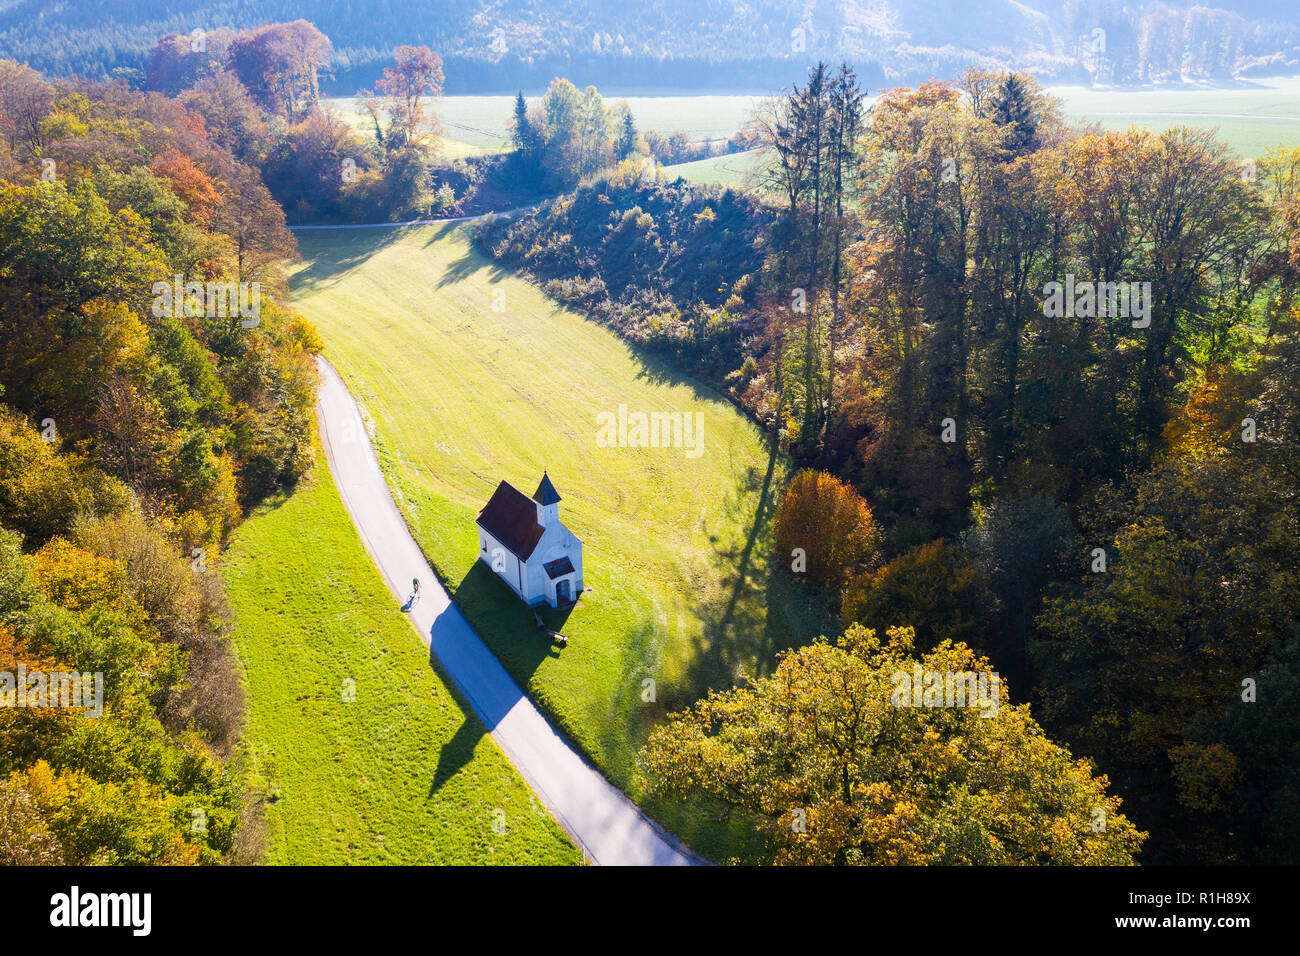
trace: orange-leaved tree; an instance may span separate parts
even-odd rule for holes
[[[775,518],[775,531],[778,553],[782,560],[789,561],[792,571],[819,585],[841,586],[858,572],[871,569],[879,564],[881,535],[867,502],[849,486],[826,472],[801,470],[790,483]]]

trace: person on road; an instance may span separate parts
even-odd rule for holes
[[[420,582],[418,578],[413,578],[412,583],[412,593],[409,599],[401,609],[404,612],[409,612],[418,600],[420,593]]]

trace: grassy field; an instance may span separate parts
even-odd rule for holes
[[[580,854],[537,802],[477,718],[467,716],[378,575],[348,516],[319,453],[313,476],[290,497],[263,505],[241,528],[224,558],[223,573],[236,619],[235,643],[244,668],[249,700],[248,749],[256,783],[267,791],[268,862],[276,864],[557,864],[582,862]],[[345,701],[344,681],[354,680],[355,700]]]
[[[1098,122],[1106,129],[1124,130],[1131,125],[1149,128],[1157,132],[1180,125],[1217,129],[1219,139],[1244,157],[1257,157],[1277,145],[1300,146],[1300,79],[1262,81],[1254,86],[1234,89],[1109,91],[1072,87],[1055,88],[1051,92],[1061,98],[1067,115],[1079,121]]]
[[[786,468],[754,426],[718,395],[632,349],[614,334],[566,309],[473,251],[461,226],[301,233],[303,263],[291,280],[295,305],[318,325],[331,357],[374,422],[381,462],[418,541],[459,604],[509,671],[613,780],[636,796],[634,758],[649,729],[666,711],[684,706],[708,690],[771,667],[776,652],[834,626],[769,568],[771,516]],[[572,614],[549,613],[549,622],[570,638],[562,653],[537,631],[531,613],[477,560],[476,515],[501,478],[531,495],[545,467],[563,498],[560,517],[583,541],[587,593]],[[624,404],[632,411],[679,411],[703,416],[703,454],[692,458],[681,448],[598,447],[596,416]],[[650,806],[651,811],[700,851],[715,857],[737,851],[742,833],[718,826],[693,807]]]
[[[691,182],[714,183],[734,188],[758,188],[755,179],[756,172],[762,160],[763,150],[751,150],[746,152],[718,156],[692,162],[662,167],[664,175],[671,177],[679,176]]]
[[[444,122],[444,136],[440,138],[438,156],[444,160],[452,160],[500,152],[507,148],[506,136],[486,135],[469,130],[458,129]],[[369,117],[360,111],[360,101],[354,98],[325,100],[326,107],[360,134],[369,142],[373,142],[373,125]]]

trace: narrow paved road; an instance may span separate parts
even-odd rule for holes
[[[512,216],[538,208],[541,203],[499,211],[493,211],[470,216],[447,218],[422,219],[399,222],[385,222],[350,224],[308,225],[290,225],[286,228],[293,231],[363,229],[386,228],[390,229],[429,225],[436,225],[477,221],[496,216],[501,217]]]
[[[353,398],[334,367],[322,357],[319,362],[322,383],[316,408],[323,442],[333,479],[371,556],[399,605],[408,599],[411,579],[420,578],[423,594],[409,616],[418,633],[518,771],[565,830],[594,863],[606,865],[683,865],[702,862],[655,824],[566,743],[519,688],[448,597],[422,555],[388,489]]]

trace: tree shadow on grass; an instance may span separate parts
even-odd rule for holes
[[[646,773],[637,752],[656,727],[665,723],[671,714],[687,709],[714,689],[725,690],[743,681],[746,675],[765,674],[785,644],[784,615],[775,611],[765,589],[771,573],[769,523],[775,494],[779,484],[779,459],[769,459],[768,468],[755,467],[740,478],[731,507],[753,508],[749,530],[727,546],[714,545],[724,588],[710,601],[697,603],[694,610],[701,629],[680,679],[658,682],[651,697],[642,696],[644,677],[657,675],[655,622],[647,620],[628,627],[623,659],[624,680],[619,682],[613,711],[627,718],[606,728],[602,743],[612,762],[627,768],[628,782],[644,810],[695,850],[714,860],[760,861],[762,844],[751,818],[699,794],[680,796],[654,792],[655,780]]]
[[[620,335],[620,339],[626,344],[632,356],[639,366],[637,378],[652,385],[682,386],[691,389],[693,398],[700,401],[722,402],[734,408],[734,404],[723,394],[678,368],[669,358],[630,342]],[[609,329],[613,334],[618,335],[615,330]],[[743,415],[743,412],[737,409],[737,414]]]
[[[475,749],[485,732],[484,724],[473,715],[467,715],[454,736],[440,748],[438,763],[426,798],[433,798],[444,784],[448,782],[473,759]]]
[[[437,289],[457,284],[480,272],[487,271],[489,281],[495,283],[505,278],[514,277],[515,273],[481,252],[474,243],[472,236],[468,236],[466,253],[448,265],[436,283]],[[436,228],[426,244],[426,248],[447,237],[457,226],[452,223]]]
[[[319,473],[314,469],[310,472],[303,476],[291,487],[279,489],[242,509],[245,519],[255,515],[266,515],[276,512],[291,500],[298,491],[307,487],[313,481],[318,480]],[[330,480],[327,472],[324,480]]]
[[[525,688],[544,659],[559,657],[559,648],[547,632],[560,631],[574,608],[528,608],[484,562],[476,560],[454,591],[455,604],[519,688]],[[433,650],[439,641],[439,627],[444,617],[454,613],[450,606],[435,622],[431,634],[430,664],[452,690],[467,718],[452,739],[442,746],[428,796],[432,796],[472,759],[474,750],[484,733],[492,731],[521,697],[523,693],[507,698],[486,694],[476,700],[473,708],[448,677]],[[533,615],[535,609],[541,616],[545,628],[538,629]],[[481,713],[476,712],[477,707],[487,708]]]
[[[778,649],[763,600],[770,572],[769,561],[771,546],[770,527],[775,505],[779,451],[775,442],[767,441],[768,458],[764,470],[752,468],[739,475],[725,507],[752,509],[743,538],[732,541],[713,540],[716,566],[723,584],[722,593],[698,608],[702,626],[687,673],[687,685],[698,698],[711,689],[726,689],[748,674],[765,671]]]
[[[725,541],[712,536],[716,569],[723,586],[720,594],[696,606],[701,628],[681,683],[663,690],[655,707],[642,707],[642,736],[673,713],[687,708],[714,690],[726,690],[752,679],[771,675],[779,652],[805,644],[820,635],[837,633],[837,624],[821,596],[795,583],[773,556],[772,522],[782,491],[783,470],[777,445],[768,441],[766,465],[744,469],[721,505],[724,513],[746,512],[745,533]],[[755,828],[755,818],[697,794],[686,799],[647,797],[642,806],[690,845],[714,859],[735,857],[744,862],[761,861],[764,843]]]
[[[332,286],[342,280],[347,273],[360,266],[378,252],[401,239],[411,227],[363,228],[340,230],[326,230],[296,233],[296,237],[304,259],[311,263],[306,267],[294,273],[289,280],[290,294],[297,295],[314,288]],[[328,243],[317,237],[333,237]],[[339,234],[346,236],[344,241],[338,241]]]
[[[591,318],[586,311],[577,306],[563,306],[582,316],[586,321],[603,329],[618,338],[625,347],[629,356],[638,367],[636,378],[653,386],[683,387],[690,390],[692,399],[699,402],[724,404],[741,417],[747,417],[746,413],[732,399],[717,388],[684,371],[676,365],[671,357],[648,348],[629,339],[615,328]]]
[[[713,540],[716,567],[724,585],[723,594],[699,607],[702,627],[689,671],[690,685],[698,698],[711,689],[729,688],[745,678],[767,676],[774,669],[778,652],[802,645],[822,635],[835,636],[839,625],[833,598],[793,581],[774,554],[773,521],[781,496],[780,454],[775,442],[767,440],[768,460],[764,471],[752,467],[739,476],[723,507],[746,509],[750,513],[744,538],[730,541]]]

